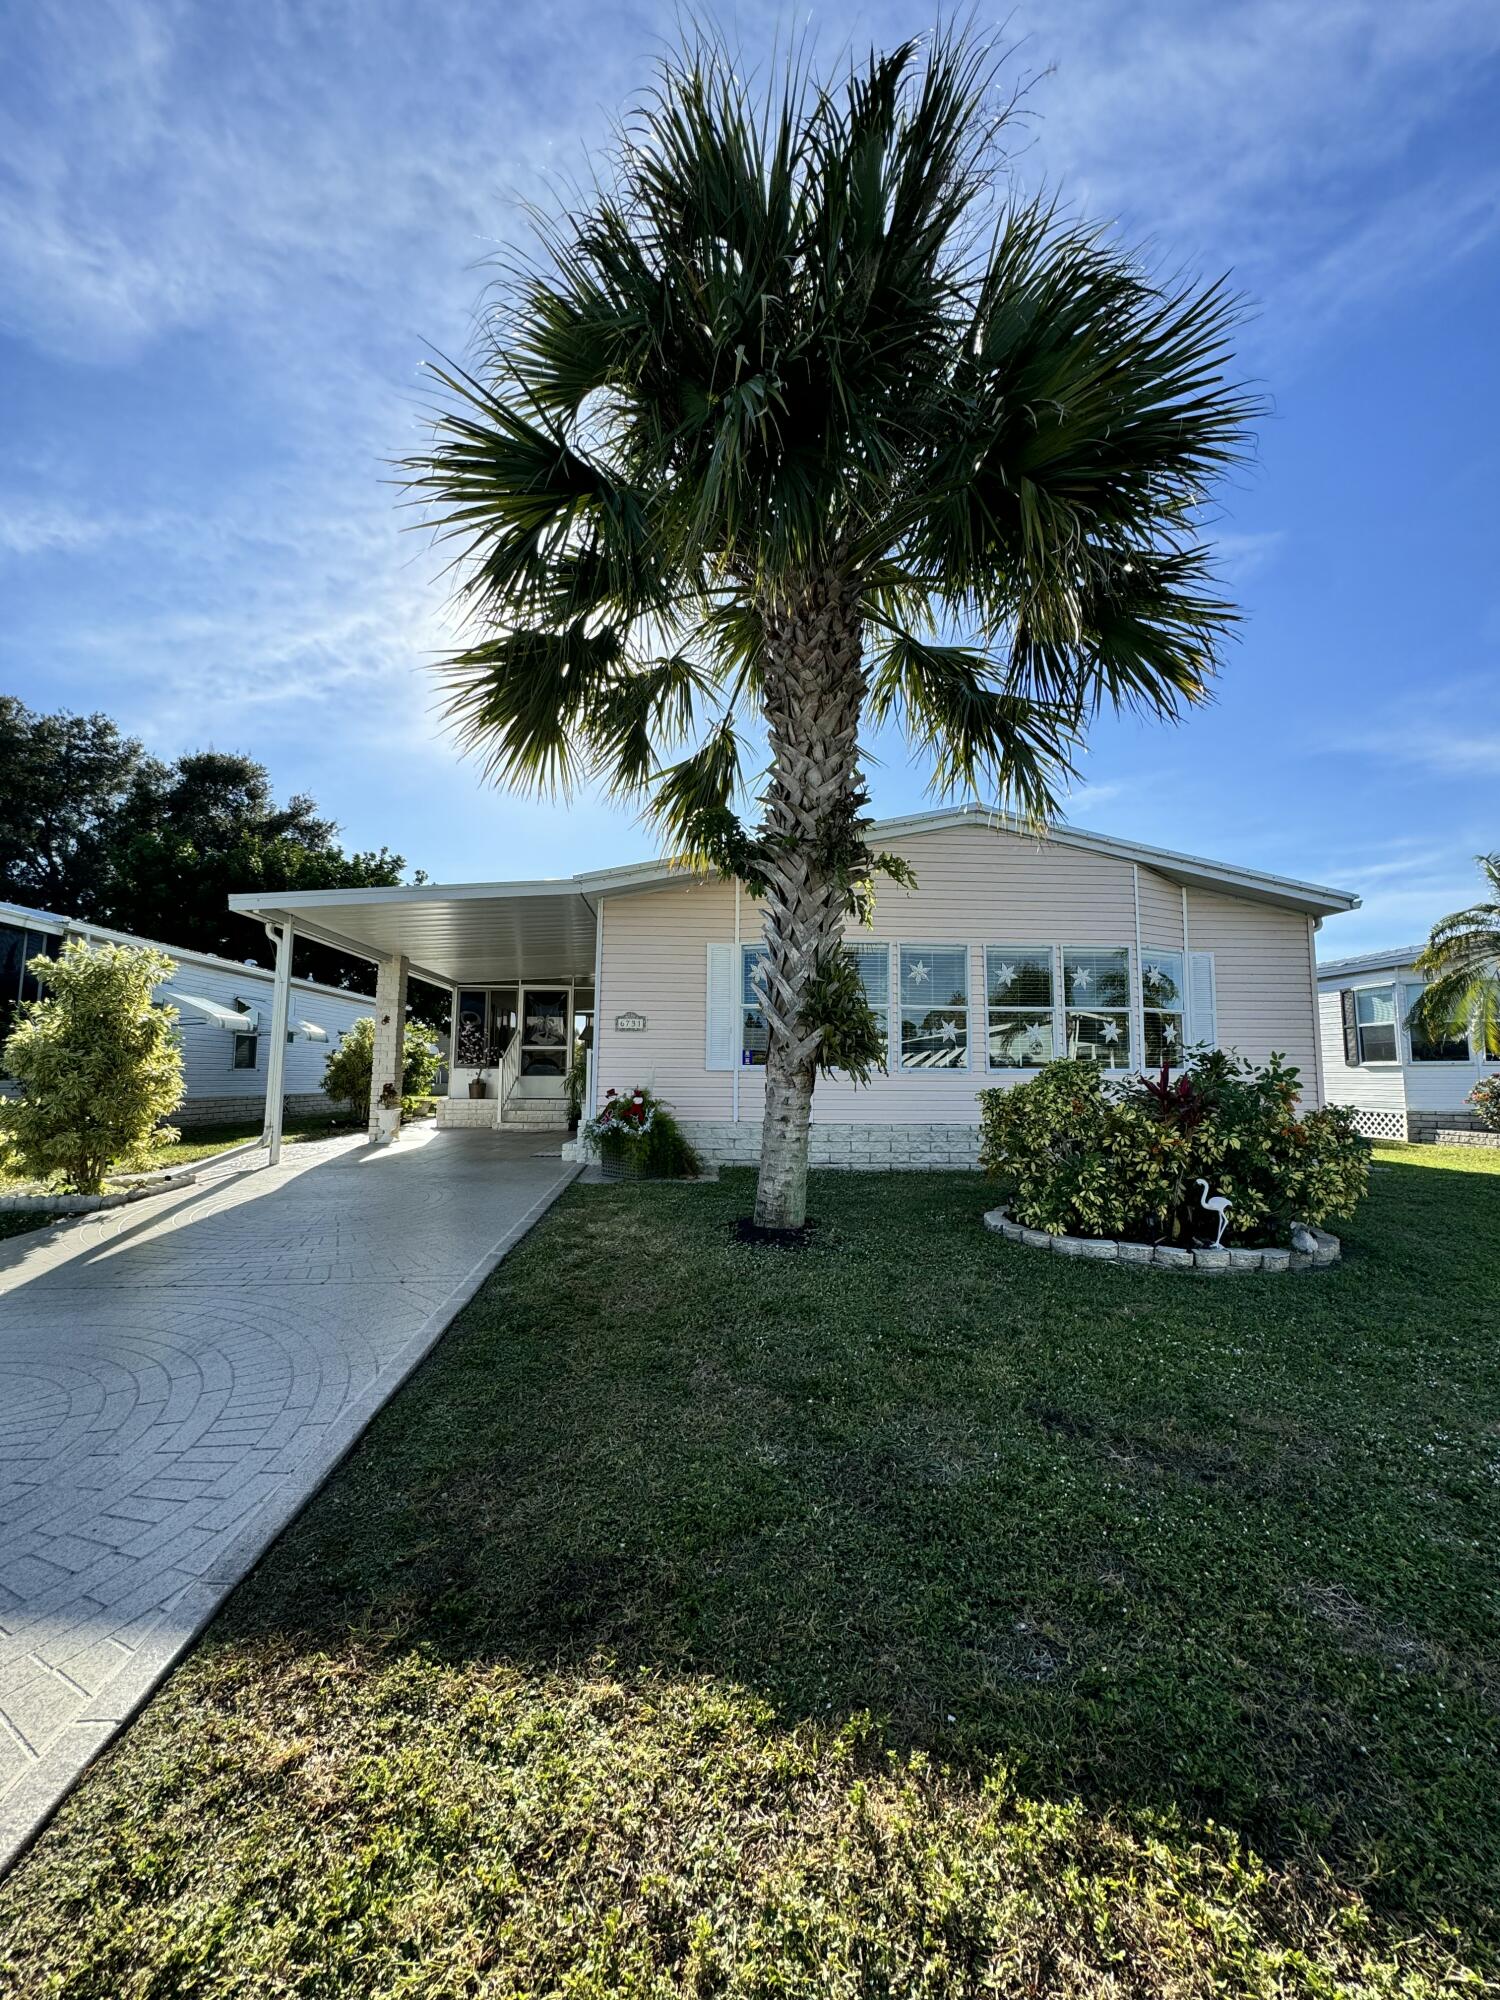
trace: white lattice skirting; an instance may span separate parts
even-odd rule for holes
[[[1407,1138],[1406,1112],[1399,1110],[1358,1110],[1355,1114],[1355,1126],[1365,1136],[1373,1140],[1388,1140],[1404,1142]]]

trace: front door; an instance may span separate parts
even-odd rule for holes
[[[519,1074],[525,1095],[562,1095],[569,1058],[571,1023],[571,993],[567,987],[526,987],[522,992]]]

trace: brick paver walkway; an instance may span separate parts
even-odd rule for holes
[[[577,1172],[545,1152],[545,1136],[426,1130],[378,1151],[353,1138],[288,1146],[278,1168],[235,1163],[176,1193],[0,1244],[0,1871],[5,1867],[431,1344],[500,1256]]]

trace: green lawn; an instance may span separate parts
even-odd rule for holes
[[[209,1125],[189,1125],[178,1128],[182,1134],[178,1142],[154,1146],[152,1158],[142,1173],[168,1167],[186,1166],[258,1137],[263,1127],[259,1118],[251,1122],[240,1121]],[[351,1134],[363,1130],[363,1124],[351,1124],[344,1116],[288,1116],[283,1133],[284,1143]],[[0,1191],[20,1188],[30,1183],[0,1171]]]
[[[1500,1156],[1386,1148],[1340,1270],[1213,1281],[1046,1259],[983,1232],[984,1184],[966,1176],[819,1177],[817,1247],[801,1256],[747,1252],[726,1239],[751,1190],[744,1173],[698,1188],[575,1187],[494,1277],[446,1341],[0,1892],[6,1992],[135,1996],[784,1995],[1437,1995],[1500,1972],[1500,1323]]]

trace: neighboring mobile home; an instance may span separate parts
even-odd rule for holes
[[[36,955],[57,956],[66,937],[127,946],[150,944],[173,958],[178,971],[155,990],[155,998],[178,1009],[186,1096],[172,1120],[177,1124],[261,1120],[264,1111],[269,1064],[268,1043],[274,979],[270,970],[142,939],[93,924],[0,901],[0,1042],[7,1035],[18,1002],[36,997],[40,988],[25,966]],[[327,1052],[356,1021],[374,1010],[371,998],[309,981],[291,980],[283,1088],[292,1112],[315,1113],[332,1108],[321,1088]]]
[[[1500,1073],[1500,1058],[1486,1058],[1476,1037],[1433,1038],[1411,1022],[1411,1012],[1426,983],[1414,966],[1421,946],[1326,961],[1318,969],[1320,1022],[1323,1062],[1330,1099],[1355,1106],[1360,1127],[1369,1137],[1432,1142],[1440,1131],[1472,1132],[1481,1129],[1478,1114],[1464,1101],[1478,1080]]]
[[[979,1091],[1022,1079],[1057,1054],[1084,1055],[1115,1075],[1172,1061],[1194,1043],[1233,1048],[1259,1061],[1278,1050],[1300,1069],[1304,1103],[1322,1103],[1313,936],[1322,917],[1357,906],[1355,895],[1065,827],[1040,839],[1003,814],[961,807],[883,822],[873,841],[910,861],[915,888],[879,882],[873,929],[850,931],[868,997],[886,1031],[890,1065],[865,1088],[821,1078],[814,1095],[813,1161],[847,1166],[970,1165],[977,1159]],[[766,1037],[753,985],[762,922],[755,902],[738,887],[655,862],[557,880],[230,898],[235,909],[377,960],[377,1080],[395,1060],[394,1039],[379,1023],[400,1018],[408,972],[454,992],[455,1058],[440,1124],[563,1124],[566,1070],[577,1048],[589,1052],[587,1100],[644,1083],[670,1103],[696,1146],[711,1160],[752,1160],[758,1153]]]

